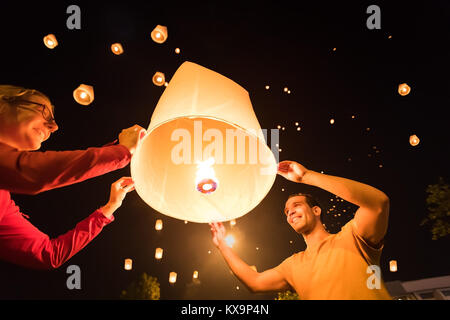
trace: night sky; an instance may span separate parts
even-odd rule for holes
[[[56,108],[56,119],[60,129],[44,144],[41,150],[71,150],[103,145],[116,139],[122,129],[138,124],[147,129],[154,108],[165,88],[153,85],[152,76],[157,71],[164,72],[168,81],[184,60],[194,62],[232,79],[248,91],[261,127],[267,129],[286,128],[280,131],[280,160],[294,160],[312,170],[356,180],[380,188],[391,200],[389,227],[381,260],[384,281],[403,281],[448,275],[450,270],[448,239],[433,241],[428,227],[419,224],[426,215],[426,186],[437,182],[440,175],[449,183],[448,122],[444,112],[449,108],[448,51],[450,20],[450,3],[446,1],[423,1],[419,4],[374,2],[295,5],[277,2],[267,4],[221,3],[194,4],[131,2],[43,2],[12,5],[10,0],[0,10],[1,58],[0,83],[38,89],[49,96]],[[187,223],[165,216],[148,207],[134,191],[115,214],[116,221],[105,228],[96,239],[59,269],[51,271],[34,271],[0,261],[0,299],[117,299],[128,284],[144,272],[157,277],[161,284],[161,299],[273,299],[275,294],[252,294],[232,275],[212,241],[208,224]],[[237,241],[234,248],[244,261],[262,271],[275,266],[292,254],[305,249],[305,242],[287,223],[283,214],[284,203],[290,193],[308,192],[316,196],[327,210],[337,203],[335,196],[320,189],[290,182],[278,176],[269,194],[256,208],[238,220],[232,231]],[[129,167],[74,185],[32,196],[12,194],[13,199],[41,231],[55,237],[73,228],[75,224],[107,202],[111,183],[130,173]],[[337,208],[325,217],[327,228],[334,233],[353,217],[356,207],[348,202],[338,202]],[[95,101],[87,107],[74,102],[72,91],[82,83],[94,85]],[[82,290],[68,290],[66,268],[73,264],[81,266]],[[367,8],[372,3],[381,7],[381,30],[369,30],[366,26]],[[81,30],[68,30],[66,9],[72,3],[81,7]],[[163,45],[153,42],[149,35],[157,24],[167,26],[169,37]],[[53,51],[45,47],[42,38],[50,32],[56,35],[59,44]],[[125,53],[117,57],[110,51],[110,44],[121,42]],[[408,96],[399,96],[397,86],[405,82],[412,88]],[[420,144],[413,148],[408,142],[412,133],[420,137]],[[133,271],[124,271],[124,258],[133,258]],[[171,271],[179,273],[176,284],[169,287],[168,278]],[[164,249],[163,259],[156,262],[154,255],[156,246]],[[388,272],[391,259],[398,260],[398,273]],[[154,229],[156,219],[163,219],[164,229],[158,232]],[[192,284],[192,272],[199,270],[200,284]],[[286,86],[292,93],[283,92]]]

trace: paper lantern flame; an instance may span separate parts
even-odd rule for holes
[[[146,136],[142,139],[131,160],[131,173],[138,195],[151,207],[161,213],[185,221],[203,223],[228,221],[243,216],[256,207],[269,191],[275,180],[277,169],[277,160],[268,145],[252,107],[248,92],[233,81],[213,71],[189,62],[184,62],[171,78],[170,85],[165,88],[153,112]]]
[[[58,44],[58,42],[53,34],[46,35],[43,39],[45,46],[50,49],[54,49]]]
[[[205,161],[199,161],[197,165],[197,169],[195,183],[198,191],[204,194],[209,194],[213,192],[217,189],[218,185],[218,181],[215,175],[214,170],[212,166],[214,163],[214,158],[211,157]]]

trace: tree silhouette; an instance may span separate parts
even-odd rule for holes
[[[122,291],[120,298],[127,300],[160,300],[160,285],[157,278],[152,276],[146,275],[148,274],[144,272],[137,281],[133,281],[128,287],[127,289]]]
[[[427,224],[431,224],[431,232],[433,240],[437,240],[446,236],[450,234],[450,187],[447,183],[446,184],[441,176],[437,184],[429,185],[426,190],[428,194],[426,201],[428,206],[428,214],[426,218],[422,221],[420,225],[422,226]]]

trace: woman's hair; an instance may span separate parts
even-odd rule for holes
[[[50,99],[44,94],[37,90],[33,89],[29,89],[17,86],[9,85],[0,85],[0,113],[3,113],[5,109],[8,105],[16,100],[21,99],[27,99],[32,96],[36,95],[46,99],[50,101]]]

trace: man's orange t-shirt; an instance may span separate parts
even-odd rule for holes
[[[392,299],[387,290],[381,278],[379,263],[383,245],[377,249],[372,247],[362,238],[357,233],[354,224],[354,220],[350,220],[337,234],[332,234],[315,246],[294,254],[285,260],[275,268],[298,294],[301,300],[357,300]],[[380,272],[374,273],[375,268]]]

